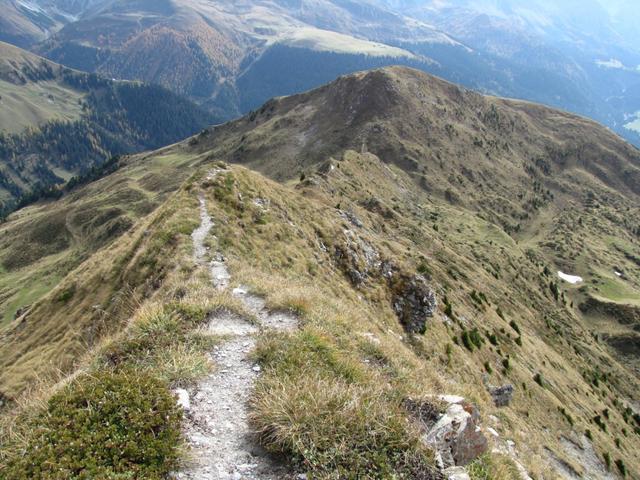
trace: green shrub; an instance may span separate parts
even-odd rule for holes
[[[559,411],[571,426],[574,426],[574,421],[570,414],[568,413],[564,407],[558,407],[558,409]]]
[[[539,385],[544,388],[545,384],[544,378],[543,377],[541,373],[536,373],[534,377],[534,381]]]
[[[478,348],[479,349],[481,349],[484,341],[480,333],[477,328],[474,328],[473,330],[469,332],[469,337],[474,346]]]
[[[474,344],[471,338],[470,334],[467,330],[463,330],[461,334],[461,338],[462,342],[465,347],[465,348],[471,352],[473,352],[474,348]]]
[[[610,470],[611,468],[611,458],[609,453],[608,452],[604,452],[603,457],[607,470]]]
[[[446,315],[451,318],[454,319],[454,315],[453,310],[451,303],[448,302],[446,298],[445,299],[445,307],[444,311],[445,315]]]
[[[15,480],[101,479],[129,478],[161,479],[175,466],[178,458],[177,448],[180,438],[181,411],[166,385],[146,375],[108,372],[80,377],[49,400],[46,410],[34,420],[24,452],[10,456],[3,477]]]
[[[623,460],[619,459],[615,461],[615,463],[619,471],[623,478],[626,478],[627,474],[627,470]]]
[[[517,323],[513,320],[511,320],[509,324],[516,333],[521,336],[521,331]]]
[[[505,358],[504,360],[503,358],[502,364],[504,369],[504,373],[508,373],[511,369],[510,360],[509,358]]]
[[[66,304],[74,295],[76,291],[76,287],[74,283],[64,290],[57,295],[56,300],[57,301],[61,303],[65,303]]]
[[[593,418],[593,422],[604,432],[606,433],[607,432],[607,428],[606,425],[599,414]]]
[[[484,363],[484,366],[485,370],[488,374],[492,374],[493,372],[493,370],[489,362],[488,361]]]

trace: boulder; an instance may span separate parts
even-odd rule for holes
[[[451,402],[445,412],[436,423],[423,437],[423,441],[435,451],[437,464],[444,470],[451,467],[467,465],[483,454],[488,450],[488,442],[480,426],[480,415],[476,406],[459,397],[440,397],[441,400]]]
[[[509,406],[513,398],[514,390],[514,386],[510,384],[507,384],[499,387],[489,386],[488,390],[493,399],[494,403],[497,407],[505,407]]]

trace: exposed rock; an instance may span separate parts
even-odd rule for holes
[[[391,262],[386,260],[381,263],[380,270],[382,275],[385,279],[390,280],[392,279],[397,270],[396,266]]]
[[[514,386],[510,384],[508,384],[498,387],[489,386],[488,390],[493,399],[494,403],[497,407],[505,407],[509,406],[512,400],[514,392]]]
[[[366,241],[350,230],[344,230],[345,241],[341,244],[336,246],[334,256],[338,264],[355,286],[359,286],[367,280],[370,276],[379,274],[380,264],[380,256],[377,250]]]
[[[586,480],[593,480],[597,479],[610,480],[617,478],[615,474],[609,471],[594,448],[592,443],[585,435],[573,438],[569,438],[563,435],[560,439],[560,442],[566,455],[568,455],[568,458],[580,465],[583,469],[582,478]]]
[[[174,389],[174,393],[177,398],[178,405],[182,407],[185,411],[189,411],[191,407],[190,397],[188,392],[183,389]]]
[[[358,228],[362,228],[364,226],[362,222],[353,212],[349,211],[344,211],[340,210],[339,212],[340,216],[346,220],[354,226]]]
[[[423,437],[424,442],[435,450],[437,463],[444,470],[451,467],[467,465],[483,454],[488,450],[488,442],[480,426],[480,415],[477,407],[458,397],[439,397],[444,401],[455,400],[449,404],[446,411],[437,422]]]
[[[334,247],[334,257],[337,264],[355,286],[361,286],[369,279],[385,278],[392,295],[392,307],[402,325],[407,332],[423,334],[426,330],[427,319],[432,317],[437,307],[437,299],[435,293],[422,275],[410,275],[401,273],[398,267],[391,261],[382,258],[378,250],[353,231],[346,229],[344,233],[344,242]]]
[[[462,467],[452,467],[447,469],[443,472],[446,479],[449,480],[470,480],[470,477],[466,470]]]
[[[420,275],[413,276],[403,276],[393,282],[393,308],[403,326],[407,332],[423,334],[426,330],[426,323],[427,319],[432,317],[437,307],[437,301],[435,293],[426,282],[425,278]]]

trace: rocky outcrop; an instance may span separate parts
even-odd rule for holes
[[[508,384],[498,387],[492,386],[488,386],[488,390],[493,400],[496,407],[505,407],[509,406],[513,398],[514,390],[514,386],[510,384]]]
[[[479,411],[476,406],[468,402],[463,397],[439,397],[442,401],[448,402],[448,406],[445,412],[423,437],[423,441],[436,451],[436,461],[443,471],[452,467],[467,465],[483,454],[488,451],[488,442],[481,428]]]
[[[432,317],[437,307],[437,301],[436,294],[422,275],[412,275],[404,273],[391,261],[382,258],[377,249],[355,232],[347,229],[344,233],[344,240],[334,247],[334,258],[337,264],[346,275],[354,286],[361,287],[369,280],[383,279],[390,289],[392,306],[400,322],[408,333],[417,334],[423,334],[426,330],[427,320]]]
[[[392,282],[393,297],[392,304],[395,312],[406,331],[410,333],[416,333],[421,334],[425,333],[427,320],[432,317],[437,307],[437,301],[436,294],[427,283],[425,278],[420,275],[413,276],[402,276]]]
[[[353,285],[358,286],[362,285],[370,277],[379,275],[381,264],[380,256],[377,250],[365,240],[351,230],[344,230],[344,242],[335,246],[334,257],[339,266],[345,273]]]

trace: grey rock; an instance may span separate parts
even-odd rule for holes
[[[510,384],[507,384],[499,387],[495,387],[491,386],[488,388],[489,392],[493,399],[494,403],[498,407],[505,407],[509,406],[513,398],[514,390],[514,386]]]
[[[436,453],[436,461],[443,470],[456,466],[466,466],[488,450],[488,442],[480,426],[480,415],[477,407],[458,397],[441,397],[445,401],[450,400],[456,403],[450,403],[446,411],[438,421],[423,437],[423,441],[434,449]]]
[[[186,390],[182,389],[175,389],[174,394],[177,398],[178,405],[182,407],[185,411],[189,411],[191,407],[190,396]]]
[[[353,225],[359,228],[363,228],[363,224],[362,222],[353,212],[349,211],[342,211],[342,209],[339,213],[342,218],[343,218]]]

